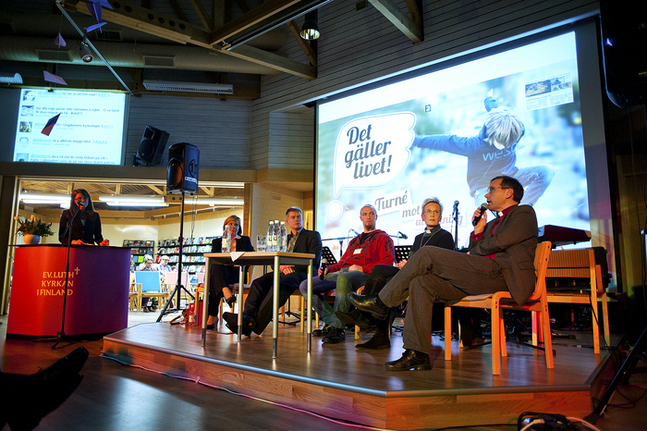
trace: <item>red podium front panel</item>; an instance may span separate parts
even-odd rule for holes
[[[118,247],[71,246],[68,279],[68,287],[64,331],[68,335],[104,334],[118,331],[127,327],[130,274],[130,249]],[[64,299],[67,246],[53,245],[19,246],[15,252],[7,331],[7,335],[32,336],[55,336],[61,331]]]

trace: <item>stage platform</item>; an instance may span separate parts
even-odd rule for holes
[[[620,363],[604,351],[598,357],[578,339],[554,339],[555,369],[546,369],[543,353],[527,347],[508,343],[508,357],[502,359],[502,374],[494,377],[491,372],[491,351],[489,346],[460,352],[458,341],[452,343],[453,361],[446,362],[443,357],[443,340],[434,335],[432,350],[433,369],[429,371],[389,372],[383,369],[384,362],[397,359],[402,355],[402,338],[395,333],[390,350],[356,351],[353,334],[348,332],[345,343],[323,346],[320,338],[313,337],[312,352],[307,352],[306,337],[297,327],[283,325],[279,328],[278,357],[272,360],[271,326],[267,328],[263,336],[244,337],[241,342],[227,330],[209,331],[207,345],[202,349],[198,328],[160,322],[136,325],[103,338],[103,354],[124,362],[188,377],[231,390],[339,419],[386,429],[414,429],[456,426],[513,423],[523,411],[555,413],[582,418],[592,412],[593,400],[600,397]],[[361,335],[363,340],[370,338],[371,333]]]

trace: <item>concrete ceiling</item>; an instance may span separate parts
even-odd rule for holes
[[[309,79],[316,78],[316,66],[290,60],[276,53],[289,39],[296,36],[304,12],[318,7],[331,0],[271,0],[264,3],[259,0],[146,0],[133,4],[111,0],[113,10],[103,8],[102,21],[108,23],[100,29],[86,33],[89,42],[116,71],[131,93],[142,94],[149,92],[142,86],[143,80],[234,84],[234,94],[226,97],[253,99],[260,97],[260,76],[287,73]],[[69,87],[126,90],[114,77],[100,70],[106,66],[96,55],[93,63],[82,63],[78,52],[81,35],[78,31],[96,23],[90,14],[87,0],[5,0],[0,3],[0,73],[21,73],[25,85],[44,86],[42,70],[70,78]],[[298,38],[307,56],[315,60],[311,44]],[[66,42],[67,46],[57,46],[54,41],[59,32]]]

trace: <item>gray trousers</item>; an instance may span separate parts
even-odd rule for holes
[[[405,319],[403,337],[403,347],[428,354],[431,348],[431,325],[434,300],[449,301],[457,301],[468,295],[477,295],[507,290],[501,267],[496,260],[479,256],[474,256],[436,247],[423,247],[413,254],[402,269],[391,279],[379,293],[380,298],[388,307],[396,307],[409,298]]]

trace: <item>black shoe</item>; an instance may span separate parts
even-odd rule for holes
[[[315,336],[319,337],[320,336],[327,336],[332,328],[333,327],[329,325],[325,325],[323,329],[316,329],[312,331],[312,335]]]
[[[236,296],[232,294],[229,298],[225,299],[225,301],[232,311],[234,309],[234,305],[236,302]]]
[[[366,317],[363,312],[358,310],[354,310],[349,313],[339,312],[341,311],[335,311],[335,315],[340,321],[346,325],[349,325],[353,327],[356,326],[363,330],[368,330],[373,326],[369,320]]]
[[[87,360],[89,353],[85,347],[79,347],[69,354],[57,361],[49,367],[39,371],[34,376],[35,378],[43,382],[48,381],[62,377],[68,377],[77,375],[81,370]]]
[[[150,310],[148,306],[143,306],[142,309],[142,311],[146,313],[150,312]]]
[[[223,315],[223,319],[226,323],[226,327],[232,332],[238,334],[238,314],[234,313],[225,312]],[[243,315],[243,321],[242,334],[246,336],[251,336],[252,329],[256,326],[256,322],[251,317]]]
[[[33,430],[40,422],[42,418],[56,409],[67,400],[72,393],[77,389],[84,376],[76,374],[63,377],[59,376],[55,379],[44,384],[37,385],[37,392],[32,395],[29,400],[26,400],[6,415],[6,420],[11,430]]]
[[[380,334],[376,333],[373,337],[366,342],[361,344],[358,344],[354,347],[359,350],[370,350],[389,349],[391,345],[390,344],[390,337],[386,334]]]
[[[348,298],[351,303],[360,310],[366,312],[371,313],[376,319],[381,320],[385,319],[390,309],[382,302],[377,294],[361,295],[352,292],[348,294]]]
[[[332,344],[340,343],[344,341],[345,341],[345,335],[344,330],[339,328],[333,327],[331,327],[331,329],[327,336],[322,340],[323,343]]]
[[[390,371],[426,370],[430,370],[432,368],[429,355],[410,349],[406,349],[401,358],[395,361],[385,363],[384,368]]]
[[[79,373],[83,367],[89,355],[88,351],[84,347],[80,347],[57,361],[49,367],[29,376],[25,376],[25,385],[16,394],[16,407],[7,412],[6,420],[12,430],[30,430],[36,427],[42,418],[60,406],[76,389],[83,378]],[[26,395],[26,399],[22,399],[22,394]]]

